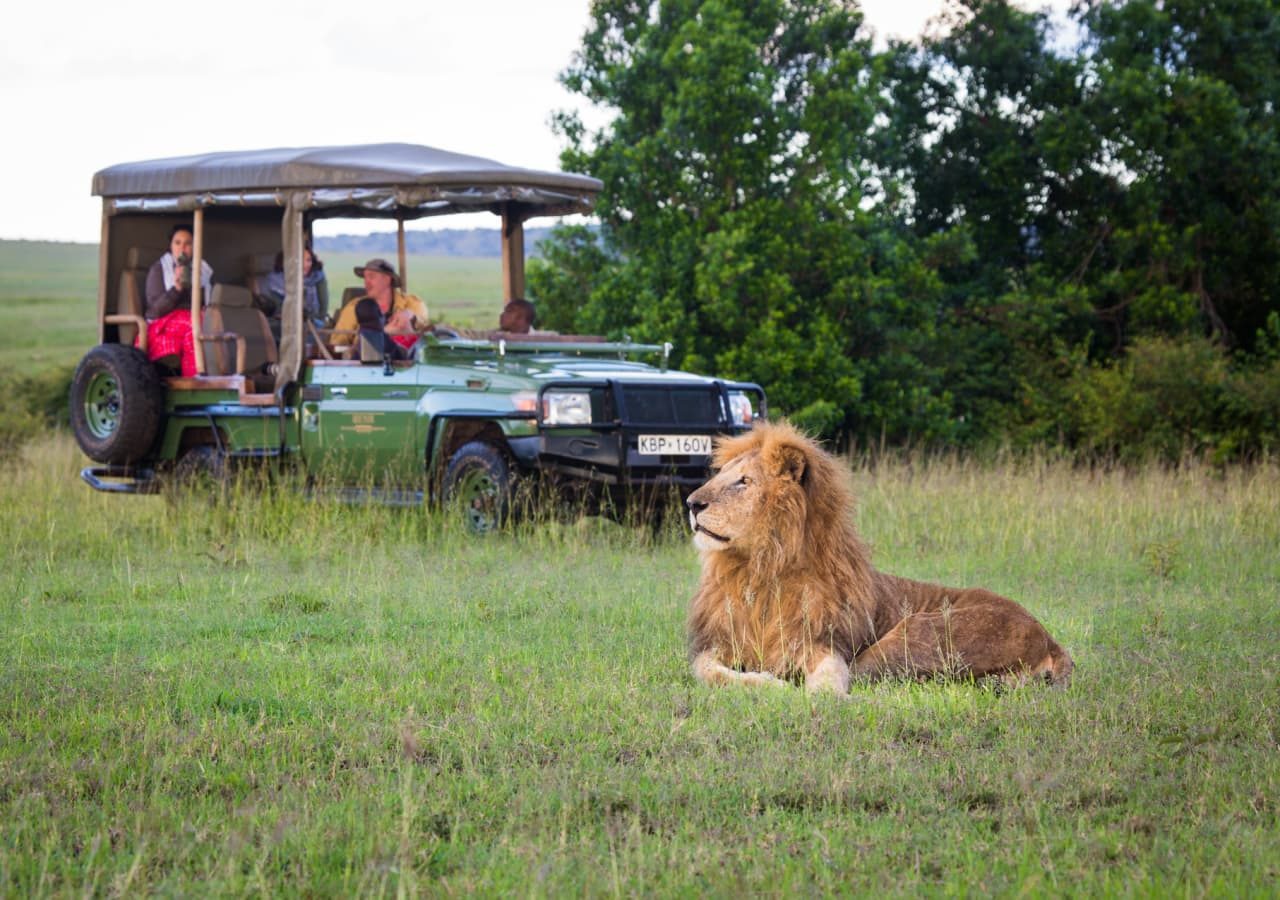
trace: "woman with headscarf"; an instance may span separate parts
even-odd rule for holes
[[[188,377],[197,375],[191,317],[192,290],[192,251],[194,232],[191,225],[183,223],[174,226],[171,231],[169,250],[149,268],[146,283],[146,309],[148,341],[148,357],[155,362],[177,356],[181,375]],[[203,296],[207,302],[212,289],[212,267],[202,260],[200,274]]]

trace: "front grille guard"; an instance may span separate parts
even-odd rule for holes
[[[540,386],[536,413],[541,443],[542,464],[571,476],[615,484],[624,483],[634,486],[660,484],[698,485],[708,476],[711,456],[703,455],[641,457],[638,453],[638,439],[641,434],[703,434],[720,435],[741,433],[751,426],[733,424],[729,397],[731,393],[740,392],[756,397],[757,418],[767,417],[767,401],[763,389],[756,384],[718,380],[696,387],[717,396],[718,417],[715,422],[635,421],[629,419],[625,394],[628,388],[657,388],[689,391],[691,386],[660,381],[621,381],[613,379],[568,379],[549,382]],[[554,390],[585,391],[604,394],[610,419],[585,425],[548,425],[543,418],[543,395]]]
[[[756,396],[758,410],[756,417],[767,418],[767,402],[764,390],[755,383],[724,381],[718,380],[696,387],[718,396],[720,417],[716,423],[638,422],[628,420],[625,393],[627,388],[653,388],[686,391],[692,391],[691,387],[674,385],[668,382],[624,381],[613,379],[565,379],[544,383],[539,388],[536,416],[539,429],[589,429],[595,431],[611,431],[619,428],[653,432],[688,433],[705,433],[709,426],[719,433],[745,430],[751,426],[733,425],[729,398],[731,393],[744,393]],[[543,419],[543,398],[546,393],[555,390],[602,392],[608,397],[614,416],[607,422],[594,422],[588,425],[547,425]]]

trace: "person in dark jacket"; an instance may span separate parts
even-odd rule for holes
[[[308,243],[303,249],[303,298],[304,318],[322,328],[328,315],[328,286],[322,260],[314,255],[311,247]],[[285,282],[283,252],[276,254],[273,270],[264,278],[263,287],[268,297],[276,303],[276,307],[269,315],[278,319],[285,295]]]
[[[171,229],[169,250],[149,268],[146,283],[146,317],[148,321],[148,357],[154,361],[177,357],[180,374],[188,378],[197,374],[191,318],[192,290],[192,252],[194,233],[191,225],[182,222]],[[207,262],[202,261],[200,275],[204,302],[208,302],[212,289],[213,270]]]

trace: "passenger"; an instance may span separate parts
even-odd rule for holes
[[[334,329],[338,333],[334,335],[335,349],[341,349],[350,339],[346,332],[357,331],[356,305],[363,299],[368,298],[375,300],[393,341],[406,349],[411,348],[417,340],[416,332],[429,326],[427,308],[418,297],[400,291],[400,280],[394,267],[384,259],[372,259],[364,266],[354,268],[354,273],[364,279],[365,295],[346,304],[339,313]]]
[[[309,243],[303,249],[303,307],[304,317],[318,327],[323,327],[328,315],[328,287],[322,261],[315,256]],[[265,278],[263,288],[268,298],[276,305],[268,314],[271,318],[278,319],[285,296],[284,254],[280,252],[276,256],[273,269]]]
[[[531,331],[535,320],[535,309],[532,303],[523,299],[514,299],[506,303],[500,315],[499,324],[499,330],[503,332],[522,334],[526,334]]]
[[[188,378],[197,374],[191,318],[192,286],[191,268],[194,233],[191,224],[177,224],[171,230],[169,250],[149,268],[146,283],[146,309],[148,341],[148,356],[153,362],[177,355],[181,375]],[[211,293],[213,271],[208,262],[202,260],[200,276],[204,301],[208,301]]]
[[[531,333],[536,316],[534,305],[529,301],[522,299],[515,299],[505,304],[500,314],[498,328],[494,330],[473,329],[457,326],[441,324],[432,327],[431,332],[441,338],[459,338],[475,340],[492,340],[499,339],[506,335]]]
[[[396,360],[403,360],[411,358],[410,351],[394,340],[387,340],[390,336],[385,333],[385,319],[376,301],[369,296],[355,301],[355,315],[357,320],[359,336],[359,350],[367,344],[373,348],[385,358]]]

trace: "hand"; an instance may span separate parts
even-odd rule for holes
[[[182,290],[189,286],[190,280],[189,270],[186,266],[176,265],[174,271],[174,287],[179,290]]]
[[[414,329],[415,317],[412,313],[406,310],[401,310],[394,313],[386,326],[388,330],[399,331],[411,331]]]

